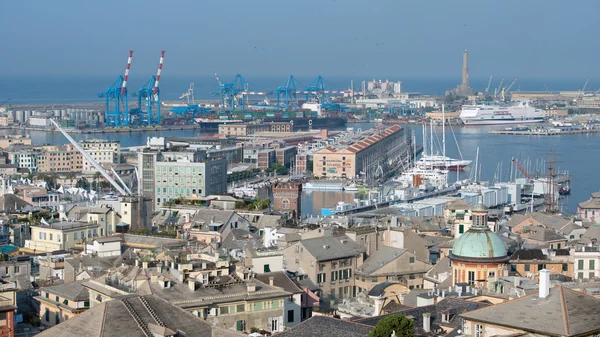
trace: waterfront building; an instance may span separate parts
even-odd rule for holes
[[[121,148],[119,141],[93,139],[80,142],[81,147],[97,162],[100,164],[116,164],[120,163]],[[83,171],[96,171],[92,164],[83,158]]]
[[[278,211],[290,213],[286,218],[287,220],[298,219],[301,214],[301,204],[302,184],[296,183],[285,183],[281,182],[274,185],[272,189],[273,193],[273,209]]]
[[[287,167],[287,168],[291,168],[297,153],[297,147],[295,146],[287,146],[285,147],[277,148],[276,151],[276,159],[277,163]]]
[[[384,176],[396,164],[409,160],[412,149],[410,132],[397,125],[387,128],[380,126],[354,136],[347,142],[315,151],[313,156],[314,174],[321,177],[362,178],[369,180]]]
[[[346,236],[335,237],[330,235],[311,239],[304,239],[284,249],[284,254],[286,266],[286,270],[297,273],[299,277],[307,278],[319,288],[315,293],[326,303],[356,297],[355,279],[353,275],[356,268],[362,264],[364,250]]]
[[[467,283],[471,286],[479,286],[486,287],[493,286],[499,277],[506,276],[507,272],[506,264],[509,260],[506,247],[499,235],[491,231],[487,225],[487,208],[481,204],[477,204],[472,211],[483,214],[483,217],[475,217],[471,228],[457,239],[455,241],[449,256],[452,263],[452,285]]]

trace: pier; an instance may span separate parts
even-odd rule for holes
[[[564,135],[585,134],[589,134],[600,133],[600,128],[593,128],[589,129],[564,130],[560,129],[540,129],[518,130],[495,130],[489,131],[489,134],[508,135],[538,136],[545,136]]]

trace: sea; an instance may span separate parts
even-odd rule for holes
[[[60,104],[102,102],[98,95],[111,86],[116,77],[104,76],[0,76],[0,105],[10,99],[12,104]],[[420,77],[414,78],[397,76],[368,78],[347,76],[329,76],[323,75],[325,89],[336,90],[350,89],[350,82],[354,81],[354,90],[360,90],[361,81],[380,80],[401,81],[403,92],[416,92],[426,95],[443,95],[446,90],[456,87],[460,82],[460,77]],[[215,92],[219,91],[219,85],[213,75],[200,75],[170,76],[166,71],[161,77],[160,87],[162,101],[177,101],[193,82],[195,99],[217,99]],[[532,79],[520,78],[513,87],[512,91],[543,91],[578,90],[583,87],[585,81],[580,79]],[[263,91],[272,92],[271,98],[275,98],[277,87],[283,84],[288,76],[257,76],[244,78],[250,91]],[[128,79],[128,89],[130,93],[141,87],[149,78],[132,75]],[[316,76],[295,76],[296,87],[299,90],[308,86],[315,80]],[[471,85],[475,90],[484,91],[488,84],[489,78],[481,78],[471,77]],[[587,88],[595,91],[600,85],[600,80],[590,79]],[[500,86],[501,76],[493,77],[489,92]],[[223,75],[219,77],[223,83],[232,83],[236,75]],[[506,76],[502,86],[508,86],[514,77]]]
[[[511,169],[511,159],[516,158],[533,175],[545,173],[545,167],[551,151],[556,157],[558,171],[571,174],[571,195],[561,200],[559,207],[566,214],[575,213],[578,203],[588,199],[591,193],[600,190],[600,180],[596,171],[600,164],[600,134],[549,136],[520,136],[488,134],[492,130],[503,126],[455,127],[446,129],[446,152],[449,157],[474,160],[479,147],[480,181],[508,181]],[[86,102],[101,102],[96,94],[105,90],[115,79],[107,77],[46,77],[20,78],[0,77],[0,105],[10,98],[12,104],[64,104]],[[194,82],[196,99],[217,98],[212,94],[218,90],[218,85],[213,76],[185,76],[173,77],[164,75],[161,79],[161,96],[163,100],[178,100],[180,95]],[[80,134],[71,135],[77,140],[100,138],[119,140],[123,147],[138,146],[145,144],[147,137],[160,135],[166,137],[192,137],[198,135],[198,130],[176,130],[147,133],[141,132],[128,133]],[[323,207],[333,207],[340,201],[352,201],[357,195],[347,192],[304,191],[302,202],[302,214],[309,216],[319,216]],[[448,89],[456,86],[460,80],[456,78],[410,78],[390,77],[389,81],[403,81],[403,91],[434,95],[441,95]],[[519,79],[513,90],[538,91],[578,90],[583,84],[579,79]],[[66,144],[66,140],[59,132],[0,130],[0,134],[29,133],[34,144]],[[250,85],[249,90],[273,90],[284,81],[285,77],[258,77],[246,79]],[[356,88],[360,88],[360,81],[370,79],[335,76],[324,77],[326,89],[347,89],[352,79]],[[422,144],[422,126],[406,125],[414,136],[418,144]],[[482,91],[487,86],[488,78],[474,78],[471,82],[473,87]],[[314,78],[307,76],[297,76],[296,80],[297,88],[302,88],[311,83]],[[440,127],[434,129],[435,152],[440,152],[442,132]],[[474,175],[473,166],[450,178],[454,180],[467,178]],[[130,77],[131,89],[140,86],[148,79]],[[350,127],[366,129],[376,124],[370,123],[346,125]],[[600,85],[598,81],[589,80],[588,88],[594,88]],[[235,76],[221,76],[223,82],[232,81]],[[491,88],[498,86],[499,78],[492,82]]]

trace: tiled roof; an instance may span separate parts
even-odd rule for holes
[[[461,316],[471,321],[488,323],[500,326],[515,328],[529,332],[548,335],[573,336],[600,332],[600,301],[594,297],[562,286],[550,288],[550,294],[545,298],[540,298],[537,293],[492,306],[466,313]]]
[[[374,327],[358,323],[325,316],[313,316],[313,317],[283,332],[272,335],[275,337],[320,337],[324,336],[333,337],[367,337],[373,328]]]

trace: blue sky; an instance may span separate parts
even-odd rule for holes
[[[471,77],[501,76],[527,78],[582,78],[600,78],[600,46],[596,40],[600,22],[596,17],[600,10],[600,0],[584,0],[571,2],[550,0],[458,1],[345,0],[169,1],[92,1],[70,0],[59,1],[34,0],[30,1],[0,1],[0,33],[3,51],[0,72],[4,76],[27,75],[117,75],[123,71],[129,49],[135,50],[131,73],[153,74],[157,66],[160,50],[167,50],[163,75],[210,75],[215,70],[224,76],[239,73],[249,76],[273,76],[322,74],[326,76],[385,76],[460,77],[461,52],[467,47],[471,56]]]

